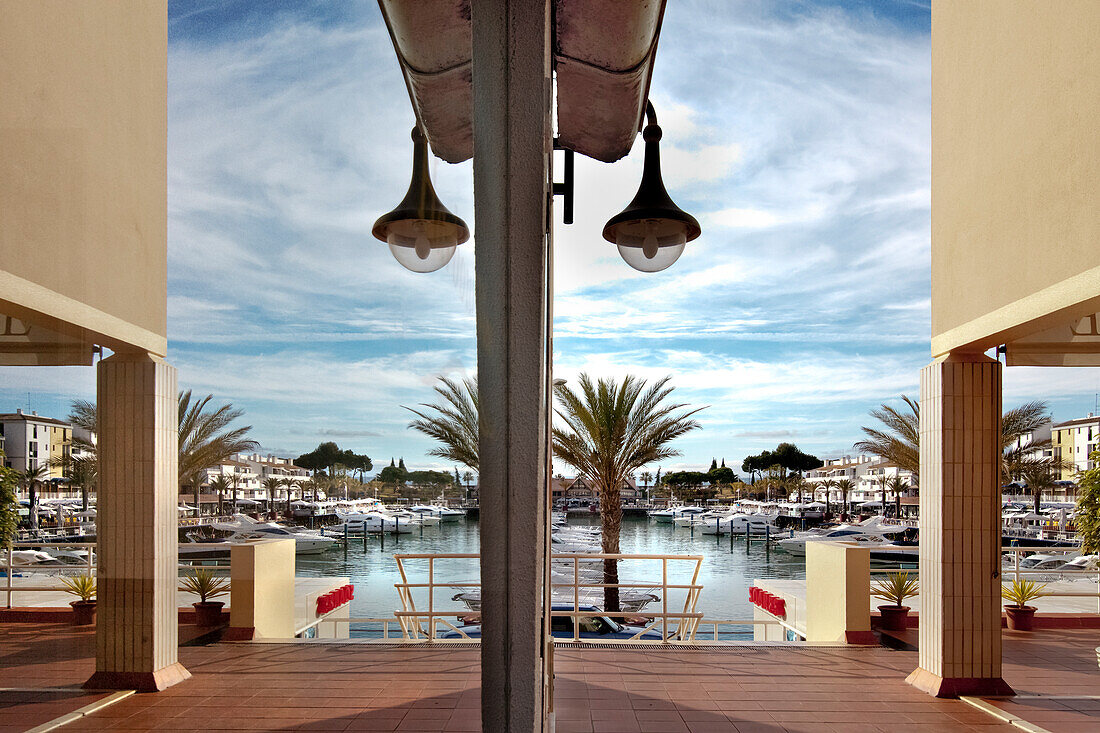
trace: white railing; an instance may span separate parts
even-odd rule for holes
[[[1080,547],[1021,546],[1001,548],[1002,555],[1013,555],[1010,566],[1001,565],[1002,578],[1009,581],[1018,580],[1031,580],[1041,585],[1056,583],[1060,581],[1093,580],[1096,584],[1089,584],[1087,590],[1071,590],[1048,585],[1042,592],[1044,597],[1085,598],[1097,598],[1097,613],[1100,614],[1100,569],[1041,569],[1021,567],[1022,556],[1033,554],[1068,554],[1080,552]],[[882,548],[873,548],[874,552],[914,552],[914,547]],[[899,572],[895,569],[872,567],[871,575]],[[910,569],[905,571],[916,577],[920,577],[918,571]]]
[[[92,576],[96,575],[97,567],[96,542],[53,542],[27,541],[9,543],[0,555],[3,559],[3,575],[4,585],[0,586],[0,593],[5,593],[5,607],[11,609],[14,605],[13,600],[15,593],[66,592],[64,585],[16,584],[13,579],[16,573],[22,576],[57,574],[66,575],[76,572]],[[51,549],[75,549],[86,550],[86,555],[81,563],[54,565],[14,565],[14,551],[21,549],[35,549],[47,552]],[[196,558],[178,563],[178,570],[189,570],[199,567],[228,570],[230,545],[226,543],[187,543],[188,548],[225,550],[226,558]]]
[[[706,640],[706,632],[700,632],[700,623],[709,626],[710,641],[718,641],[729,627],[751,627],[774,623],[766,620],[708,620],[696,609],[702,587],[698,581],[703,556],[695,555],[554,553],[551,558],[560,572],[552,586],[559,608],[548,611],[551,619],[565,617],[572,619],[573,638],[557,638],[558,643],[583,643],[588,640],[603,643],[652,643],[659,644],[692,643]],[[442,590],[468,592],[482,588],[479,581],[439,580],[438,561],[479,560],[481,555],[474,553],[415,553],[395,555],[401,582],[395,584],[401,606],[392,619],[366,618],[320,618],[300,629],[299,633],[321,624],[348,625],[348,636],[353,624],[382,624],[382,637],[373,641],[401,640],[416,642],[477,642],[464,629],[463,619],[480,614],[468,608],[439,607],[435,595]],[[609,588],[644,589],[659,593],[660,611],[642,610],[610,614],[601,610],[583,610],[582,592]],[[603,636],[590,639],[580,636],[583,619],[608,615],[645,618],[645,625],[625,639],[611,639]],[[602,582],[602,562],[608,559],[618,560],[621,564],[635,561],[660,562],[660,581]],[[677,583],[670,576],[670,563],[686,564],[689,580]],[[582,566],[594,562],[600,565],[599,581],[582,577]],[[414,564],[427,578],[422,581],[410,580]],[[672,603],[670,593],[683,596],[682,602]],[[400,636],[390,633],[391,624],[400,630]],[[562,573],[570,579],[562,583]],[[660,639],[652,638],[655,631]]]
[[[72,543],[62,542],[53,543],[31,542],[13,542],[8,544],[4,552],[5,566],[3,570],[4,586],[0,587],[0,591],[6,594],[6,608],[13,608],[13,594],[27,592],[65,592],[65,587],[57,585],[50,586],[42,585],[14,585],[14,573],[32,573],[66,571],[81,571],[89,575],[95,575],[95,554],[96,542],[76,542]],[[18,549],[39,549],[47,547],[62,549],[82,549],[86,551],[86,557],[83,563],[67,565],[39,566],[31,565],[27,566],[14,564],[14,552]]]

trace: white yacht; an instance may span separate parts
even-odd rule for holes
[[[325,529],[326,534],[342,534],[346,531],[351,534],[372,533],[382,532],[404,534],[411,533],[414,527],[423,526],[419,518],[393,514],[379,510],[355,512],[337,512],[337,516],[342,520],[341,524],[331,526]]]
[[[438,517],[443,522],[456,522],[465,516],[465,511],[455,510],[441,505],[433,504],[427,505],[416,505],[409,508],[411,512],[422,515]]]
[[[881,545],[890,545],[893,539],[906,531],[906,526],[885,524],[880,517],[873,517],[860,524],[843,524],[831,529],[798,533],[788,538],[778,541],[778,546],[791,555],[804,556],[807,542],[835,542],[852,541],[864,544]]]
[[[716,525],[713,520],[701,527],[703,534],[742,534],[750,533],[756,535],[777,534],[782,531],[775,523],[775,517],[771,515],[755,514],[745,514],[737,513],[718,520]]]
[[[696,506],[685,506],[681,505],[663,510],[654,510],[649,512],[648,516],[654,519],[659,523],[672,523],[675,518],[687,515],[693,515],[705,513],[707,511],[705,508]]]
[[[274,522],[257,521],[243,514],[236,514],[231,522],[214,523],[212,527],[217,530],[230,533],[227,539],[227,543],[241,543],[269,539],[294,539],[296,543],[296,554],[311,554],[324,552],[335,544],[335,540],[314,531],[302,528],[285,526]],[[181,554],[185,552],[186,544],[181,546]]]

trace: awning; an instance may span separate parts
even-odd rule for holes
[[[630,151],[641,122],[650,83],[665,1],[631,2],[615,0],[554,0],[553,63],[556,75],[558,136],[564,147],[604,162],[619,160]],[[423,128],[433,153],[447,162],[456,163],[473,157],[472,108],[472,25],[470,0],[379,0],[388,27],[417,118]]]

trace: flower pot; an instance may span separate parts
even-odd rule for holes
[[[201,627],[210,627],[222,625],[223,620],[222,608],[225,602],[208,602],[197,602],[192,604],[196,611],[196,624]]]
[[[85,601],[74,601],[69,604],[73,610],[73,625],[83,626],[96,624],[96,617],[97,601],[93,599]]]
[[[1007,626],[1009,630],[1026,631],[1030,631],[1033,629],[1034,615],[1036,611],[1036,607],[1026,606],[1005,605],[1005,609],[1007,618]]]
[[[904,631],[907,627],[907,617],[911,607],[895,605],[883,605],[878,607],[881,616],[880,623],[881,629],[891,631]]]

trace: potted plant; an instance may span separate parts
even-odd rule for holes
[[[181,578],[179,589],[198,595],[201,600],[192,604],[196,611],[197,625],[201,627],[207,627],[220,625],[222,617],[222,610],[224,602],[207,600],[229,593],[230,583],[227,578],[217,576],[210,570],[201,568],[192,571]]]
[[[916,596],[919,592],[918,580],[907,572],[894,572],[889,574],[884,578],[878,579],[872,583],[872,595],[877,598],[891,602],[890,604],[877,606],[881,616],[880,625],[882,629],[892,631],[900,631],[905,629],[907,625],[907,618],[910,608],[903,605],[904,601],[910,597]]]
[[[95,599],[97,589],[95,577],[86,574],[78,576],[61,578],[65,591],[78,597],[79,600],[71,602],[70,605],[73,609],[73,625],[90,625],[95,623],[97,603]]]
[[[1029,631],[1033,629],[1034,616],[1036,608],[1026,604],[1045,595],[1044,590],[1046,585],[1038,585],[1034,582],[1017,578],[1010,586],[1002,586],[1002,597],[1011,602],[1005,605],[1007,620],[1007,625],[1010,630]]]

